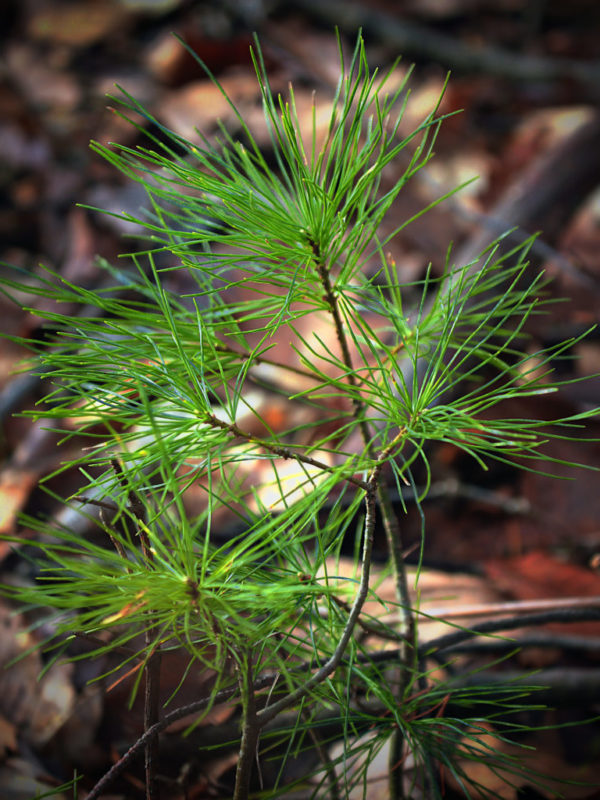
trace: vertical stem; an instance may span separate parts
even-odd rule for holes
[[[408,666],[410,662],[410,648],[413,644],[414,626],[403,554],[403,546],[399,522],[394,512],[385,486],[377,483],[377,500],[381,513],[395,578],[396,597],[403,614],[406,639],[402,647],[399,668],[399,696],[402,697],[408,680]],[[347,369],[348,381],[354,388],[358,387],[338,302],[331,283],[329,268],[322,258],[319,245],[310,239],[310,244],[315,258],[316,268],[324,289],[324,298],[329,308],[334,324],[344,363]],[[400,800],[404,798],[402,765],[404,744],[404,738],[400,729],[396,729],[392,736],[389,764],[390,800]],[[353,393],[352,401],[366,451],[372,453],[372,442],[364,404],[357,393]],[[378,460],[380,464],[390,455],[393,448],[402,437],[402,430],[395,440],[379,455]]]
[[[261,727],[265,725],[273,719],[283,710],[301,699],[316,686],[322,682],[337,669],[348,645],[368,594],[376,511],[376,491],[382,464],[376,464],[368,481],[365,491],[365,515],[360,583],[343,632],[330,658],[303,684],[284,697],[272,704],[267,706],[257,713],[258,722]]]
[[[381,513],[388,546],[394,571],[396,598],[400,605],[405,629],[403,633],[407,642],[412,642],[414,631],[414,622],[411,610],[411,603],[403,553],[404,549],[399,522],[393,510],[389,495],[385,487],[380,485],[378,489],[377,498]]]
[[[400,606],[404,625],[403,633],[405,637],[400,647],[398,697],[403,698],[409,677],[409,665],[411,661],[411,649],[414,643],[414,620],[412,615],[407,576],[404,562],[402,537],[398,520],[393,510],[387,490],[380,484],[377,497],[380,509],[394,573],[396,598]],[[390,800],[401,800],[405,797],[403,783],[404,736],[401,728],[396,728],[391,735],[388,761],[389,777],[389,792]]]
[[[149,656],[145,669],[144,714],[144,731],[147,731],[159,721],[160,662],[161,658],[159,649],[155,649]],[[156,779],[156,767],[158,762],[159,748],[159,742],[158,735],[154,735],[149,740],[145,748],[146,800],[159,800],[159,791]],[[153,640],[153,629],[147,629],[146,634],[146,643],[147,647],[159,648]]]
[[[356,388],[358,384],[353,368],[350,352],[337,299],[333,290],[328,266],[323,262],[318,245],[311,241],[311,247],[315,256],[316,268],[324,290],[324,298],[327,304],[333,320],[337,338],[341,349],[342,359],[348,370],[347,378],[351,386]],[[359,424],[363,441],[367,450],[371,450],[370,441],[370,433],[366,417],[364,404],[355,392],[352,397],[356,418]]]
[[[255,760],[257,752],[260,727],[257,717],[255,699],[255,693],[252,674],[252,661],[248,653],[240,653],[239,678],[243,712],[242,732],[239,756],[236,772],[233,800],[246,800],[249,796],[253,764]]]

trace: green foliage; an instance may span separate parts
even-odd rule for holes
[[[442,764],[463,783],[457,755],[491,759],[475,735],[477,714],[463,719],[435,715],[453,689],[439,680],[422,691],[428,679],[409,648],[401,654],[401,679],[390,680],[390,664],[373,659],[373,641],[362,636],[367,625],[397,642],[418,641],[418,627],[398,633],[361,612],[365,597],[378,597],[369,580],[376,494],[384,523],[390,523],[380,472],[389,463],[398,484],[415,485],[411,470],[420,461],[429,475],[428,446],[433,441],[452,442],[485,466],[490,458],[526,466],[552,437],[568,437],[588,414],[552,421],[502,418],[498,411],[505,400],[557,391],[551,364],[574,345],[573,339],[541,353],[526,352],[523,330],[528,317],[543,308],[539,278],[530,279],[526,261],[531,241],[507,253],[498,241],[470,265],[453,265],[450,251],[443,277],[405,285],[385,254],[386,243],[413,220],[404,220],[383,237],[380,228],[405,184],[430,160],[442,117],[434,110],[408,138],[397,133],[408,94],[406,82],[387,92],[394,73],[370,73],[360,38],[349,65],[344,63],[325,139],[319,140],[315,111],[311,135],[304,141],[292,91],[287,101],[272,94],[259,49],[253,54],[272,146],[266,155],[238,114],[239,140],[224,129],[213,142],[200,135],[197,145],[168,130],[125,91],[116,101],[148,143],[134,147],[92,144],[94,150],[146,190],[149,205],[138,217],[122,216],[142,227],[149,245],[118,268],[104,263],[113,285],[89,291],[49,271],[27,290],[56,301],[55,311],[42,312],[52,333],[50,341],[29,342],[51,387],[35,417],[67,422],[61,437],[86,436],[87,448],[60,469],[80,467],[85,482],[74,504],[81,508],[90,497],[104,508],[95,536],[87,538],[30,517],[22,521],[39,534],[39,577],[33,586],[5,589],[24,604],[52,610],[54,637],[46,645],[62,653],[77,633],[100,635],[97,654],[133,646],[130,658],[181,647],[218,677],[207,710],[223,690],[241,699],[249,732],[253,705],[238,674],[249,659],[253,685],[269,672],[280,675],[273,696],[255,718],[260,729],[291,708],[285,726],[263,733],[260,748],[281,758],[314,746],[309,731],[327,742],[343,739],[344,755],[315,771],[314,796],[345,796],[351,784],[361,785],[374,752],[397,730],[420,764],[415,780],[426,780],[437,797],[434,763]],[[256,384],[280,393],[288,407],[288,424],[275,429],[253,401]],[[356,535],[356,578],[342,578],[335,568],[344,539]],[[517,705],[517,690],[494,690],[500,736]],[[275,502],[270,507],[247,476],[259,463],[270,469]],[[222,543],[213,519],[223,507],[234,513],[243,530]],[[186,508],[186,492],[192,484],[206,493],[206,509],[192,517]],[[183,298],[167,289],[171,274],[183,270],[196,289]],[[406,165],[390,188],[383,171],[401,155]],[[287,376],[291,391],[272,384],[268,375]],[[285,757],[280,779],[272,797],[285,793]],[[286,360],[277,356],[280,341],[292,341]],[[17,280],[5,282],[5,291],[22,288]],[[236,798],[247,791],[239,774]]]

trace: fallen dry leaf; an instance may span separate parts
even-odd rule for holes
[[[27,32],[30,37],[37,40],[50,41],[51,43],[76,47],[88,47],[122,26],[128,16],[122,4],[112,0],[103,0],[99,3],[92,0],[81,0],[76,4],[53,4],[32,14],[27,24]]]

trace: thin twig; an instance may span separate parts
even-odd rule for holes
[[[402,633],[398,632],[377,620],[366,620],[359,617],[356,624],[367,634],[372,635],[384,640],[400,642],[406,640],[406,636]],[[337,605],[349,613],[351,609],[351,604],[346,601],[342,598],[332,595],[331,600]],[[324,615],[328,614],[325,610]]]
[[[108,503],[104,501],[99,500],[83,495],[77,495],[69,499],[79,502],[85,505],[87,504],[95,506],[101,509],[116,512],[119,510],[117,506],[112,503]]]
[[[161,660],[160,645],[152,641],[156,626],[145,632],[146,645],[152,648],[145,666],[144,711],[144,730],[150,730],[159,721],[160,698],[160,664]],[[146,800],[158,800],[159,792],[156,775],[159,753],[159,743],[158,734],[149,739],[145,749]]]
[[[358,590],[345,626],[339,641],[332,655],[311,677],[289,694],[258,712],[257,716],[261,727],[265,725],[282,711],[295,703],[332,674],[340,664],[355,627],[368,593],[376,509],[376,496],[377,486],[382,465],[377,465],[374,469],[368,482],[368,488],[365,495],[365,504],[366,508],[363,541],[363,549],[361,561],[361,577]]]
[[[436,621],[440,618],[446,619],[485,615],[492,615],[504,613],[525,613],[566,608],[584,608],[600,606],[600,597],[566,597],[564,598],[542,599],[481,604],[427,609],[424,623],[429,619]]]
[[[86,800],[97,800],[107,791],[110,786],[124,771],[128,765],[137,754],[146,747],[147,743],[175,722],[187,716],[198,713],[210,705],[229,701],[236,693],[236,687],[220,690],[215,696],[205,697],[167,713],[163,718],[146,731],[102,777],[86,796]],[[268,674],[262,682],[257,681],[255,688],[272,685],[276,677]]]
[[[589,606],[584,608],[577,607],[552,609],[544,612],[521,615],[483,622],[471,629],[462,629],[452,633],[446,634],[423,644],[418,647],[419,654],[424,656],[451,647],[456,644],[482,635],[495,633],[532,625],[543,625],[548,623],[585,621],[600,620],[600,607],[592,602],[595,598],[590,600]]]
[[[234,423],[229,423],[219,419],[211,413],[202,418],[204,422],[214,427],[227,431],[236,437],[251,442],[257,447],[261,447],[275,455],[285,459],[293,459],[299,462],[310,465],[327,472],[332,472],[332,466],[296,451],[289,447],[278,445],[257,437],[241,429]],[[340,478],[364,490],[368,489],[368,482],[365,481],[352,475],[347,475]]]
[[[260,731],[260,727],[257,719],[252,659],[249,653],[238,654],[240,662],[238,666],[240,691],[242,703],[243,716],[240,749],[236,772],[233,800],[247,800],[249,795],[253,764],[256,756]]]
[[[558,609],[542,613],[506,618],[485,623],[472,630],[461,630],[454,633],[445,635],[419,646],[418,651],[419,657],[424,657],[434,650],[438,652],[485,634],[527,626],[558,622],[569,623],[600,620],[600,608],[592,606],[587,608],[572,608]],[[205,697],[167,713],[163,718],[141,736],[96,784],[87,796],[87,800],[97,800],[126,768],[129,763],[145,746],[148,740],[168,728],[171,724],[188,716],[199,713],[210,705],[217,705],[231,700],[237,692],[237,687],[230,687],[220,691],[214,696]],[[397,649],[368,654],[359,654],[356,658],[357,663],[366,664],[396,663],[401,651]],[[272,687],[279,679],[279,672],[262,674],[254,680],[254,692]],[[295,672],[302,674],[312,667],[309,663],[299,664]],[[343,653],[338,664],[344,664]],[[518,647],[518,639],[513,644]],[[266,722],[260,727],[265,728]]]
[[[309,240],[315,260],[315,266],[324,290],[324,298],[333,321],[344,364],[347,369],[347,382],[355,389],[359,387],[352,361],[338,302],[331,283],[329,269],[323,259],[318,246],[313,240]],[[351,394],[355,412],[355,416],[359,424],[363,441],[368,451],[371,447],[371,437],[366,417],[365,406],[356,391]]]
[[[239,358],[248,360],[252,358],[253,363],[260,364],[264,364],[288,371],[303,377],[311,379],[312,382],[317,382],[315,374],[298,367],[261,356],[255,355],[249,352],[245,353],[237,350],[223,343],[217,343],[214,348],[218,351],[231,354]]]
[[[445,656],[450,653],[490,655],[514,651],[517,647],[520,651],[529,648],[552,649],[556,650],[595,653],[600,652],[600,637],[596,638],[586,636],[545,634],[536,632],[520,636],[514,639],[506,640],[502,639],[462,642],[438,652]]]
[[[476,671],[459,675],[429,687],[433,695],[426,692],[411,696],[413,703],[419,698],[418,710],[414,707],[413,718],[425,719],[444,715],[464,719],[475,716],[481,720],[484,700],[497,713],[499,698],[514,689],[515,693],[524,694],[524,689],[533,687],[532,700],[555,707],[568,707],[581,702],[587,707],[600,692],[600,670],[592,668],[569,668],[544,669],[532,675],[531,670],[488,671]],[[311,718],[313,729],[318,730],[322,740],[332,742],[344,737],[349,729],[358,736],[378,725],[388,730],[393,721],[385,702],[377,697],[362,697],[345,705],[334,704],[317,710]],[[239,740],[239,722],[235,720],[216,726],[199,727],[191,734],[193,747],[198,749],[211,748],[213,753],[217,750],[233,750]],[[291,738],[304,736],[304,729],[298,728],[298,711],[292,711],[280,715],[261,731],[261,735],[273,741],[279,740],[287,750]],[[493,690],[483,698],[475,692],[464,692],[479,687]],[[454,692],[458,693],[457,703],[451,698]],[[270,752],[275,758],[276,749]],[[469,693],[473,702],[469,704]]]
[[[403,651],[399,661],[400,683],[398,695],[402,695],[408,679],[407,672],[409,657],[409,649],[414,637],[414,623],[411,608],[400,527],[392,506],[387,489],[382,483],[377,484],[377,500],[381,514],[393,568],[398,603],[403,610],[406,637]],[[345,367],[348,382],[355,390],[352,394],[355,416],[358,422],[366,453],[371,455],[373,448],[366,407],[357,390],[359,385],[354,368],[339,306],[338,300],[331,284],[329,267],[323,258],[317,243],[311,239],[310,243],[315,262],[315,266],[323,287],[325,301],[333,320]],[[404,738],[398,727],[393,735],[390,750],[390,792],[392,800],[401,800],[404,796],[403,787],[402,754],[404,747]],[[379,455],[378,462],[381,467],[397,447],[401,446],[404,434],[402,429],[393,440]]]

